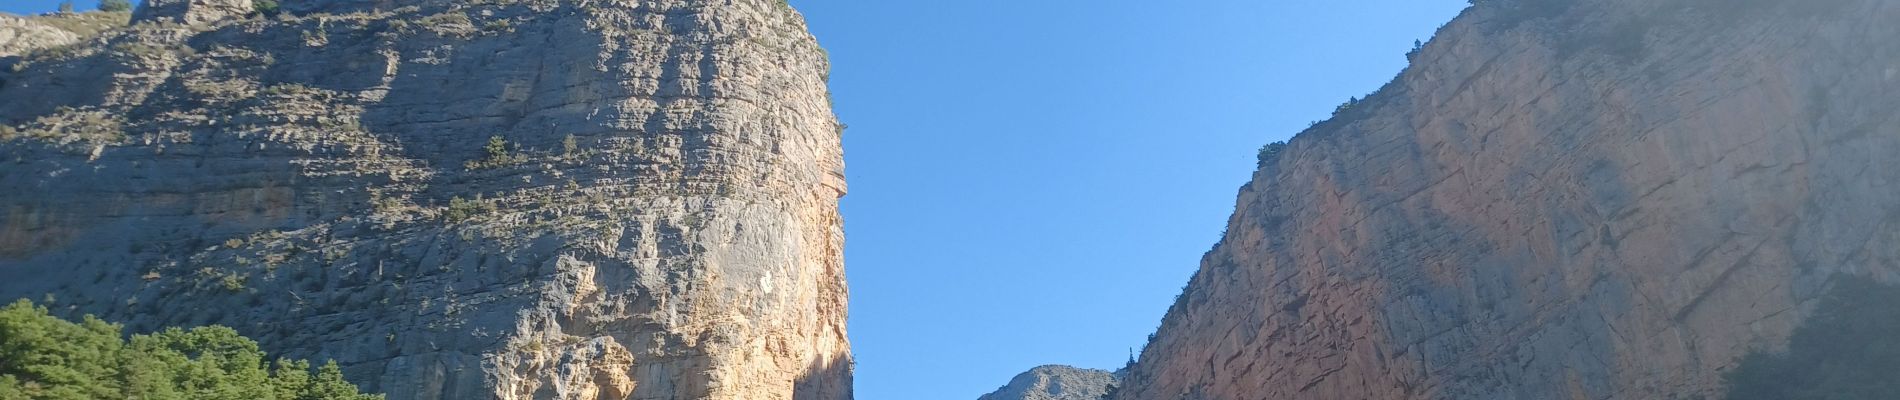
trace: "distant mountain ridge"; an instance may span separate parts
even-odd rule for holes
[[[1006,385],[991,393],[981,396],[977,400],[1097,400],[1108,394],[1119,383],[1120,373],[1091,369],[1084,369],[1060,365],[1046,365],[1037,367],[1016,376]]]

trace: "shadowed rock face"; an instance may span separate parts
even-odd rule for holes
[[[982,396],[977,400],[1100,400],[1118,381],[1117,375],[1107,371],[1077,368],[1058,365],[1049,365],[1032,369],[1015,377],[1006,385],[994,392]]]
[[[1211,250],[1115,399],[1668,399],[1718,395],[1719,374],[1749,349],[1779,347],[1828,286],[1843,273],[1893,281],[1900,270],[1900,121],[1900,3],[1885,1],[1615,1],[1485,1],[1442,29],[1400,77],[1370,98],[1302,134],[1243,187],[1225,238]]]
[[[797,13],[778,0],[421,1],[285,2],[285,17],[191,19],[189,8],[162,16],[189,24],[140,23],[57,52],[33,53],[0,74],[0,188],[0,298],[32,297],[68,314],[92,313],[129,323],[132,332],[177,325],[228,324],[285,357],[339,360],[349,378],[398,399],[849,399],[851,374],[837,199],[844,193],[839,131],[826,97],[827,60]]]

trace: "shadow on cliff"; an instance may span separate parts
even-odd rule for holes
[[[1724,372],[1724,378],[1728,387],[1725,400],[1816,399],[1890,399],[1900,394],[1900,380],[1892,379],[1892,371],[1900,370],[1900,327],[1900,309],[1891,305],[1900,304],[1900,286],[1887,285],[1865,277],[1846,277],[1840,279],[1819,303],[1813,315],[1793,331],[1785,352],[1755,350],[1744,357],[1735,368]]]
[[[847,355],[841,355],[828,360],[820,359],[808,366],[795,383],[793,400],[853,400],[853,373],[854,361]]]

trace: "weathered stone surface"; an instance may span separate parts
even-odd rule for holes
[[[0,57],[18,56],[35,49],[69,44],[79,40],[79,35],[34,21],[28,18],[9,15],[0,15]]]
[[[839,128],[827,103],[826,59],[797,13],[778,0],[416,1],[286,3],[282,18],[214,20],[196,25],[140,23],[55,54],[29,57],[0,78],[0,188],[0,298],[50,299],[55,309],[129,321],[131,331],[178,325],[228,324],[285,357],[339,360],[349,378],[397,399],[849,399],[851,374],[837,199],[844,193]]]
[[[991,393],[982,396],[977,400],[1100,400],[1118,381],[1117,375],[1108,371],[1085,369],[1059,365],[1048,365],[1034,368],[1013,378],[1008,384]]]
[[[19,16],[0,13],[0,67],[5,67],[17,56],[24,56],[33,51],[69,45],[103,31],[124,26],[127,21],[127,12],[88,12],[87,13],[67,14],[58,13],[34,16]]]
[[[1299,136],[1242,189],[1226,235],[1209,254],[1114,398],[1131,399],[1638,399],[1713,398],[1722,371],[1749,349],[1779,347],[1838,273],[1900,279],[1900,118],[1900,3],[1878,0],[1722,2],[1718,1],[1485,1],[1442,29],[1402,75],[1380,92]]]
[[[254,14],[253,0],[144,0],[133,15],[133,22],[161,21],[190,24],[199,24],[228,19],[245,17]]]

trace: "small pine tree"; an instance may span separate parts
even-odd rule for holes
[[[58,8],[58,12],[62,14],[70,14],[74,13],[74,6],[71,0],[67,0],[59,3]]]
[[[98,4],[98,10],[106,12],[122,12],[131,11],[132,5],[129,0],[100,0]]]
[[[494,161],[505,160],[509,158],[509,153],[507,143],[503,137],[497,135],[490,138],[487,144],[484,148],[489,160]]]

